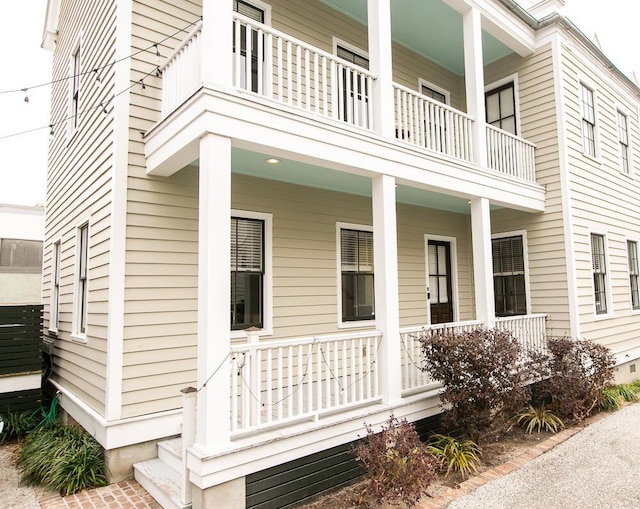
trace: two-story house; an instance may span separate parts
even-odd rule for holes
[[[60,393],[60,406],[98,439],[105,449],[114,480],[128,474],[136,461],[136,477],[167,507],[285,507],[353,477],[347,445],[363,433],[363,422],[377,425],[393,414],[423,423],[438,414],[438,388],[420,368],[419,332],[433,327],[498,327],[512,332],[528,348],[539,348],[547,334],[591,338],[609,346],[617,356],[621,376],[633,373],[640,351],[639,243],[640,239],[638,87],[562,14],[560,0],[156,0],[48,0],[43,46],[53,51],[52,126],[47,191],[44,275],[45,335],[54,340],[52,383]]]

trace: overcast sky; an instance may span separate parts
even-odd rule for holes
[[[0,0],[0,47],[5,48],[0,76],[0,92],[27,87],[51,81],[51,54],[40,48],[46,4],[46,0]],[[640,39],[638,25],[640,14],[640,2],[636,0],[566,0],[565,14],[591,38],[596,33],[604,51],[615,64],[630,77],[633,70],[640,78]],[[0,203],[31,205],[44,202],[49,128],[32,133],[0,140]],[[49,124],[49,100],[50,88],[47,86],[27,91],[29,102],[24,102],[24,93],[0,93],[0,137]]]

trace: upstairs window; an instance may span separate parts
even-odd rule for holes
[[[525,266],[523,242],[523,237],[519,235],[510,237],[492,239],[492,246],[495,308],[496,316],[504,316],[523,315],[527,313]]]
[[[79,123],[80,109],[80,95],[81,75],[82,71],[81,64],[81,46],[79,41],[70,55],[70,82],[69,119],[69,123],[71,131],[77,127]]]
[[[596,124],[594,91],[581,83],[581,101],[582,123],[582,130],[583,150],[584,154],[596,158]]]
[[[515,95],[515,89],[514,82],[509,82],[485,93],[486,120],[488,124],[513,134],[517,134]]]
[[[265,267],[264,252],[264,221],[255,219],[231,217],[231,330],[241,330],[253,327],[263,328],[263,305]]]
[[[339,109],[339,115],[341,120],[363,127],[369,127],[369,87],[367,79],[360,79],[357,69],[351,69],[344,67],[338,78],[339,96],[341,103]],[[348,48],[343,45],[337,44],[336,49],[336,55],[340,58],[354,65],[369,70],[369,60],[364,54]]]
[[[640,270],[638,260],[638,251],[637,242],[627,241],[628,259],[630,286],[630,292],[632,307],[633,310],[640,310],[640,297],[639,286]]]
[[[366,320],[371,320],[375,318],[374,295],[373,232],[342,228],[340,233],[341,284],[342,322]]]
[[[42,268],[42,253],[43,245],[42,241],[4,238],[0,240],[0,272],[41,272]]]
[[[607,275],[605,249],[605,243],[604,236],[591,233],[591,250],[592,264],[593,280],[594,298],[596,314],[606,314],[608,310],[607,285]]]
[[[630,173],[629,141],[628,130],[628,120],[626,115],[620,111],[617,111],[618,123],[619,155],[620,153],[620,167],[622,172],[626,174]]]
[[[259,39],[257,30],[251,29],[250,38],[250,43],[247,45],[247,26],[240,24],[239,28],[234,22],[233,35],[233,51],[237,54],[237,47],[236,38],[240,39],[240,57],[235,59],[236,70],[234,74],[236,85],[243,89],[258,93],[262,92],[262,83],[259,83],[259,68],[258,61],[259,52],[262,51],[262,56],[263,64],[265,56],[264,37]],[[265,23],[265,11],[262,9],[242,0],[234,0],[233,7],[235,12],[247,17],[256,22],[261,23]]]
[[[447,98],[445,94],[434,89],[428,86],[423,84],[420,88],[421,88],[421,93],[426,96],[444,104],[447,104]]]

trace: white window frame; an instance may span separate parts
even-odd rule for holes
[[[264,247],[263,302],[263,327],[259,333],[259,337],[273,335],[273,253],[272,255],[273,247],[273,215],[269,213],[232,209],[231,216],[243,219],[251,219],[263,221],[264,229],[264,237],[263,241]],[[247,338],[247,333],[243,330],[230,330],[231,339]]]
[[[483,100],[485,101],[486,93],[512,82],[514,89],[514,104],[516,120],[516,136],[521,136],[522,131],[521,128],[521,120],[519,100],[519,84],[518,73],[515,73],[486,85],[485,84]],[[483,121],[486,125],[490,125],[486,121],[486,112]]]
[[[55,239],[52,244],[51,284],[50,297],[49,333],[57,334],[59,325],[60,297],[61,258],[62,248],[62,243],[61,239]]]
[[[436,241],[447,242],[450,244],[451,272],[452,297],[453,313],[453,321],[459,321],[459,294],[458,275],[457,238],[454,237],[426,234],[424,236],[425,264],[425,294],[427,309],[427,323],[431,324],[430,294],[429,269],[429,258],[428,247],[429,241]]]
[[[502,239],[504,238],[521,236],[523,244],[524,270],[525,287],[526,307],[526,314],[528,315],[532,313],[530,275],[529,267],[528,244],[528,239],[527,230],[516,230],[514,231],[503,232],[492,234],[491,239]],[[492,269],[492,284],[493,282],[493,267]],[[495,305],[495,295],[494,297],[494,307]]]
[[[578,82],[578,109],[580,113],[579,119],[580,123],[579,127],[582,153],[585,157],[599,163],[600,161],[599,124],[600,124],[598,112],[598,90],[596,84],[584,77],[579,77]],[[594,149],[595,155],[592,155],[587,152],[584,142],[583,122],[582,99],[582,89],[584,87],[592,91],[593,97],[594,119]]]
[[[79,129],[81,121],[81,110],[83,61],[83,33],[81,31],[75,41],[69,56],[68,104],[67,109],[67,138],[70,141],[76,131]],[[76,67],[76,59],[77,61],[77,70]]]
[[[631,131],[631,116],[625,108],[618,104],[615,109],[615,121],[617,136],[618,147],[619,167],[621,173],[626,176],[632,177],[634,173],[633,160],[633,147]],[[626,118],[627,138],[628,171],[625,171],[622,164],[621,149],[621,145],[618,115],[622,115]]]
[[[358,127],[365,127],[370,126],[373,121],[369,116],[369,110],[367,104],[371,104],[373,91],[367,85],[367,92],[366,97],[363,93],[359,98],[355,90],[351,90],[347,97],[347,101],[353,101],[354,104],[343,105],[342,96],[344,92],[340,87],[340,83],[337,83],[339,100],[338,105],[339,111],[338,115],[342,115],[342,108],[346,106],[348,112],[355,108],[355,101],[359,103],[357,110],[359,118],[352,118],[352,122],[348,122],[348,117],[341,120]],[[333,53],[338,59],[338,46],[339,46],[369,61],[369,54],[361,48],[332,36]],[[349,64],[355,66],[357,64]]]
[[[242,63],[242,57],[234,54],[234,62],[233,79],[236,80],[236,72],[235,65],[241,65],[240,74],[240,83],[236,83],[236,86],[244,92],[252,92],[252,87],[247,87],[247,80],[245,63]],[[264,17],[264,25],[271,26],[271,16],[272,6],[259,0],[241,0],[241,1],[254,7],[259,10],[263,11]],[[267,71],[267,64],[270,60],[270,55],[271,49],[264,47],[265,52],[262,64],[262,84],[263,95],[268,95],[269,77]],[[233,14],[238,14],[234,9]],[[244,79],[244,85],[242,82]]]
[[[640,314],[640,308],[636,309],[633,308],[632,288],[631,281],[631,272],[629,266],[629,261],[628,244],[631,243],[635,245],[636,252],[636,256],[638,256],[638,262],[640,265],[640,243],[638,240],[631,238],[626,238],[625,246],[627,250],[627,279],[629,283],[629,291],[630,307],[632,314]],[[640,289],[640,273],[635,275],[638,284]]]
[[[593,309],[594,321],[612,318],[614,315],[613,308],[611,278],[611,263],[609,253],[607,233],[600,230],[588,230],[589,240],[589,273],[590,279],[591,297]],[[605,268],[606,272],[605,277],[605,285],[607,310],[606,313],[597,314],[595,299],[595,286],[593,280],[593,264],[592,260],[593,254],[593,247],[591,241],[591,235],[598,235],[603,237],[603,246],[605,258]]]
[[[264,13],[264,24],[271,27],[271,19],[272,19],[271,15],[272,9],[271,5],[260,0],[242,0],[243,2],[253,6],[263,11]]]
[[[72,331],[71,338],[76,341],[86,343],[88,334],[88,306],[89,284],[89,271],[90,223],[88,219],[78,224],[76,228],[76,252],[74,276],[74,289],[73,312]],[[86,252],[86,277],[82,280],[81,270],[81,266],[83,254],[83,247]],[[87,231],[87,238],[86,247],[82,242],[82,230],[86,227]],[[84,330],[81,329],[84,322]]]
[[[422,94],[422,88],[423,86],[431,89],[445,96],[445,102],[442,104],[450,105],[450,93],[449,91],[430,82],[422,78],[418,78],[418,92]]]
[[[364,328],[375,328],[376,324],[376,319],[369,320],[345,321],[342,320],[342,268],[341,245],[341,230],[344,229],[371,232],[373,233],[373,226],[353,223],[341,222],[336,222],[336,277],[337,299],[337,325],[338,329]],[[374,266],[374,286],[375,284],[375,264]]]

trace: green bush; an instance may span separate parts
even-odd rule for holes
[[[640,389],[635,387],[631,384],[619,384],[612,387],[617,391],[624,401],[629,402],[634,402],[638,401],[638,393]]]
[[[404,419],[400,421],[391,415],[380,433],[375,433],[371,426],[366,425],[367,437],[353,448],[353,453],[365,468],[365,487],[358,502],[360,505],[366,497],[372,497],[378,502],[396,502],[401,501],[411,506],[417,502],[424,491],[436,476],[437,461],[429,452],[426,445],[421,442],[414,425]]]
[[[5,442],[17,440],[24,437],[28,433],[34,430],[40,422],[42,418],[38,411],[34,412],[30,410],[29,411],[15,412],[10,411],[2,416],[4,423],[3,431],[0,435],[0,444]]]
[[[601,396],[599,403],[599,408],[604,411],[614,411],[620,409],[623,401],[623,397],[615,387],[608,387],[603,390]]]
[[[471,440],[460,440],[451,436],[439,434],[435,434],[429,439],[428,451],[439,461],[440,469],[445,471],[445,478],[449,475],[452,470],[466,476],[476,472],[480,461],[481,450],[477,444]]]
[[[548,432],[555,433],[560,429],[564,428],[564,424],[561,419],[543,405],[536,407],[530,405],[527,409],[519,413],[515,418],[519,426],[524,426],[527,433],[532,434],[535,430],[538,434],[543,430]]]
[[[59,491],[63,496],[74,493],[86,488],[103,486],[107,485],[107,471],[102,448],[94,439],[78,426],[66,426],[56,421],[38,428],[28,435],[20,447],[18,452],[22,471],[22,479],[25,483],[41,485],[49,489]]]
[[[444,412],[443,424],[456,428],[462,428],[474,442],[479,443],[486,434],[492,431],[502,431],[506,426],[508,420],[526,404],[529,399],[529,390],[525,383],[525,370],[517,362],[520,351],[519,343],[511,334],[497,330],[482,329],[474,331],[456,332],[448,330],[432,331],[421,338],[425,364],[423,369],[429,372],[433,379],[442,383],[441,404]]]
[[[565,422],[581,421],[591,414],[599,405],[602,400],[604,389],[610,385],[613,379],[615,362],[611,353],[606,347],[588,340],[575,340],[568,338],[549,338],[547,342],[549,354],[533,354],[533,368],[537,379],[541,380],[538,384],[539,395],[542,401],[547,402],[551,410]]]

